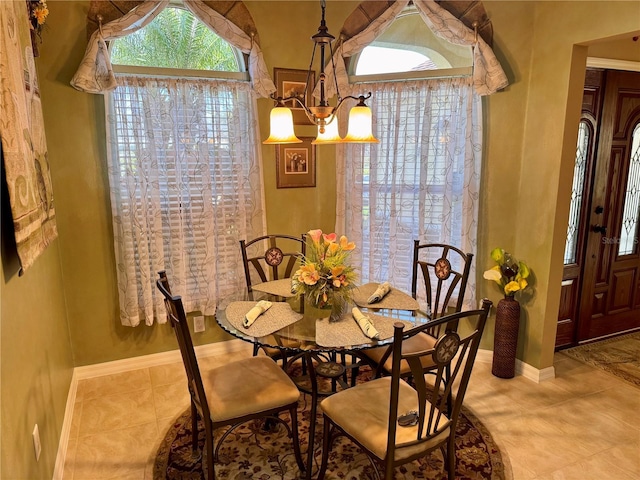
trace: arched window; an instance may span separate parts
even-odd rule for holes
[[[181,8],[167,7],[147,25],[135,33],[111,42],[110,49],[118,87],[107,95],[107,142],[115,250],[122,324],[134,326],[141,322],[166,321],[162,300],[155,287],[157,271],[166,270],[176,291],[182,294],[186,311],[214,315],[217,298],[242,288],[243,275],[238,246],[241,238],[253,238],[263,233],[262,181],[255,96],[248,81],[243,55],[213,32],[190,12]]]
[[[244,61],[240,52],[212,31],[189,11],[178,7],[166,7],[150,24],[128,36],[112,41],[110,47],[112,64],[133,66],[235,72],[244,71]]]
[[[421,72],[438,70],[439,75],[453,75],[458,74],[462,71],[469,71],[473,61],[471,47],[452,44],[434,34],[420,16],[415,7],[409,6],[402,12],[384,32],[358,54],[353,57],[350,62],[351,73],[356,76],[406,72]]]
[[[358,84],[358,91],[372,91],[370,100],[374,123],[374,134],[381,142],[376,145],[339,145],[338,158],[345,161],[338,165],[339,198],[344,198],[344,205],[338,205],[338,225],[361,247],[360,268],[362,283],[389,281],[408,291],[411,287],[413,241],[418,238],[424,243],[445,243],[476,254],[479,185],[482,145],[481,102],[473,87],[471,47],[455,45],[437,37],[429,28],[413,6],[406,9],[371,43],[349,60],[350,82]],[[471,272],[465,306],[474,306],[475,274]]]

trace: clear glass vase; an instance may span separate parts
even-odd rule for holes
[[[344,296],[335,292],[331,292],[328,296],[327,301],[320,306],[311,298],[307,295],[305,298],[305,314],[317,319],[328,318],[330,322],[339,321],[346,312],[347,310],[348,303]]]

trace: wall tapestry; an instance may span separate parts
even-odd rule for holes
[[[40,96],[32,47],[26,3],[22,1],[0,1],[0,137],[2,142],[3,158],[15,232],[15,237],[22,274],[57,236],[54,206]]]

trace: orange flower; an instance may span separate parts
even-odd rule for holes
[[[299,277],[305,284],[310,285],[314,285],[318,282],[319,278],[319,274],[314,263],[310,263],[303,266],[299,269],[300,274]]]
[[[340,248],[345,251],[349,251],[355,249],[356,246],[354,242],[348,242],[348,241],[347,237],[343,235],[343,236],[340,237]]]

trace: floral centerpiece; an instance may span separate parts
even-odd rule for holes
[[[324,234],[320,229],[308,231],[308,235],[311,240],[307,253],[301,260],[301,266],[294,274],[292,278],[292,292],[298,295],[304,295],[309,304],[320,309],[329,309],[336,306],[342,308],[349,299],[357,279],[357,275],[353,267],[348,264],[350,254],[355,248],[355,243],[349,242],[346,236],[337,237],[336,233]]]
[[[484,272],[483,278],[497,282],[504,296],[513,298],[516,292],[523,290],[528,286],[527,278],[529,277],[530,271],[528,267],[524,262],[515,260],[512,255],[501,248],[495,248],[491,253],[492,259],[496,262],[496,266]]]

